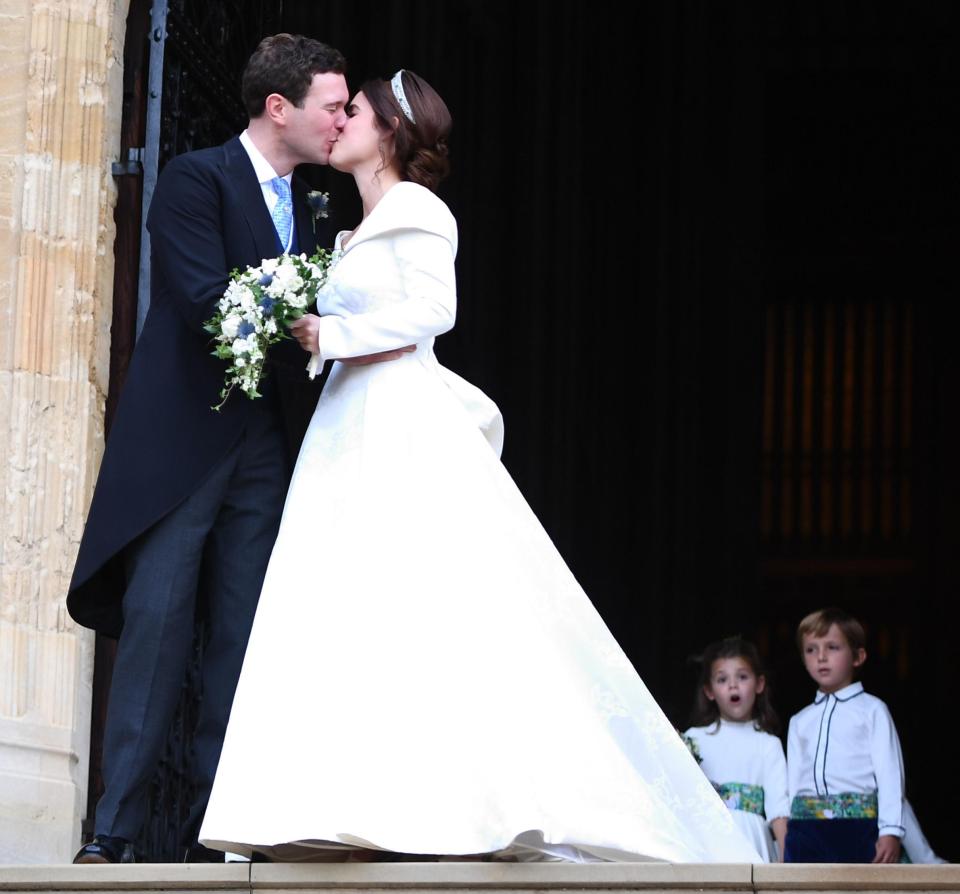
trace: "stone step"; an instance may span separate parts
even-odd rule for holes
[[[629,863],[580,865],[560,863],[404,863],[346,864],[313,863],[145,864],[90,866],[0,866],[0,894],[72,892],[170,892],[174,894],[297,894],[308,892],[338,894],[360,890],[374,894],[399,891],[462,894],[526,894],[543,890],[584,894],[588,892],[641,891],[650,894],[687,891],[774,894],[799,891],[821,892],[960,892],[960,867],[949,864],[916,866],[908,865],[879,866],[840,864],[777,865]]]

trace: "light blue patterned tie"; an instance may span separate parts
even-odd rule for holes
[[[290,184],[283,178],[278,177],[271,180],[271,184],[278,198],[272,211],[272,218],[284,250],[288,247],[292,223],[292,198]]]

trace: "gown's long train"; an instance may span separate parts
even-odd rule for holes
[[[409,332],[419,349],[397,361],[360,367],[334,366],[300,454],[264,587],[200,840],[207,845],[244,854],[291,842],[313,847],[354,845],[412,854],[499,854],[586,859],[754,862],[758,856],[735,827],[728,812],[575,580],[477,425],[479,411],[490,439],[497,441],[496,415],[478,391],[437,364],[430,334]],[[452,219],[440,201],[412,183],[391,188],[351,241],[325,288],[321,311],[338,317],[348,333],[351,314],[375,314],[426,293],[452,274]],[[395,248],[411,226],[427,238],[420,264],[430,270],[442,234],[450,264],[424,284],[407,259],[416,244]],[[383,348],[367,332],[354,353]]]

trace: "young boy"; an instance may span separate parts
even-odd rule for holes
[[[864,629],[858,621],[838,608],[827,608],[808,615],[798,624],[797,639],[806,670],[819,686],[814,702],[790,718],[787,755],[791,812],[785,846],[784,862],[855,862],[894,863],[900,860],[903,823],[904,775],[901,748],[893,720],[884,702],[866,693],[855,677],[866,658]]]

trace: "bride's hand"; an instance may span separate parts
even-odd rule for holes
[[[305,314],[304,316],[290,324],[290,330],[293,336],[304,350],[312,354],[319,354],[318,327],[320,317],[314,314]]]

